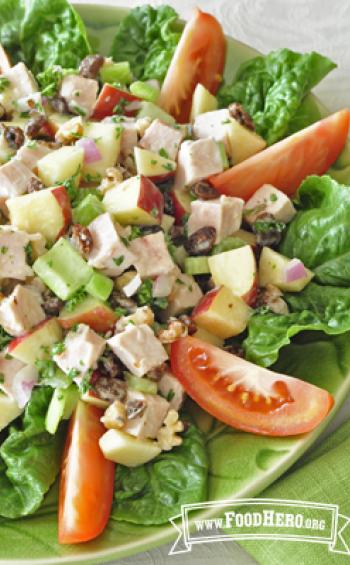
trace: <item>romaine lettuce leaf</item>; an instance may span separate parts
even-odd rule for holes
[[[21,22],[24,15],[24,0],[0,0],[0,41],[2,45],[9,54],[14,62],[18,62],[22,58],[20,50],[20,38],[19,40]]]
[[[36,74],[53,65],[59,65],[63,68],[76,68],[80,62],[91,50],[84,25],[79,15],[70,3],[66,0],[27,0],[24,18],[21,26],[20,41],[25,61],[32,71]]]
[[[133,73],[137,79],[156,79],[163,80],[181,34],[174,27],[174,23],[177,18],[177,14],[173,8],[164,5],[154,8],[148,4],[132,10],[120,23],[112,45],[111,55],[115,61],[129,61]]]
[[[45,417],[52,394],[52,388],[41,387],[34,390],[31,398],[26,408],[24,416],[20,424],[11,426],[7,437],[3,442],[0,448],[0,516],[7,518],[16,518],[33,513],[41,504],[46,493],[55,480],[59,470],[64,436],[64,428],[60,428],[57,434],[51,436],[45,429]]]
[[[126,521],[145,525],[166,523],[168,519],[181,511],[181,504],[200,502],[206,500],[207,488],[208,460],[203,436],[193,423],[189,423],[188,429],[183,435],[183,444],[169,452],[162,452],[158,457],[146,464],[133,468],[129,468],[119,465],[116,469],[115,502],[111,517],[115,520]]]
[[[292,337],[299,333],[307,330],[322,331],[329,335],[337,335],[350,331],[350,289],[341,288],[330,286],[321,286],[311,282],[302,292],[285,294],[285,298],[289,306],[291,314],[285,315],[278,315],[270,312],[266,313],[258,313],[252,316],[248,328],[248,336],[244,343],[245,350],[247,359],[263,366],[269,366],[277,361],[280,349],[290,343]]]
[[[315,52],[302,54],[285,49],[281,49],[264,56],[259,56],[242,64],[233,83],[229,85],[224,85],[219,89],[218,96],[220,106],[226,106],[232,102],[241,102],[253,119],[259,134],[264,137],[269,145],[274,143],[294,130],[299,121],[305,127],[317,119],[314,109],[303,107],[300,115],[298,113],[304,98],[316,84],[330,72],[336,65],[327,58]]]
[[[317,282],[328,284],[336,281],[337,272],[343,286],[350,283],[349,273],[350,231],[350,188],[341,184],[326,175],[321,177],[315,176],[310,176],[301,184],[296,197],[296,204],[300,209],[288,228],[280,249],[281,253],[289,257],[298,257],[309,269],[315,269]]]

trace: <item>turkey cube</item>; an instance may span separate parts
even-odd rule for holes
[[[0,280],[3,278],[11,278],[20,280],[24,280],[33,275],[33,270],[26,264],[26,254],[25,249],[30,241],[30,236],[24,232],[16,230],[10,226],[0,226]]]
[[[45,313],[41,306],[40,301],[37,295],[29,289],[21,285],[17,285],[11,294],[0,302],[0,323],[4,328],[6,332],[13,336],[17,337],[29,331],[35,326],[45,319]]]
[[[185,397],[185,391],[182,385],[179,381],[170,371],[166,371],[162,376],[158,383],[158,389],[162,396],[168,400],[169,404],[169,408],[173,409],[178,411],[182,405]]]
[[[203,295],[201,289],[192,276],[181,273],[176,280],[172,291],[169,297],[169,305],[166,311],[166,316],[175,316],[187,310],[195,307]]]
[[[160,396],[156,395],[144,394],[138,391],[128,390],[127,397],[127,410],[129,406],[132,411],[132,405],[135,404],[141,403],[145,405],[145,409],[140,415],[128,420],[123,429],[126,432],[140,439],[148,438],[152,439],[156,438],[157,434],[163,423],[170,407],[169,402]]]
[[[286,223],[290,222],[296,214],[296,211],[291,200],[281,191],[269,184],[263,184],[246,203],[244,207],[244,212],[245,218],[248,223],[253,224],[262,213],[266,213],[270,214],[278,221]]]
[[[175,179],[175,186],[178,185],[177,177],[181,177],[181,182],[186,186],[190,186],[201,180],[206,178],[211,175],[223,172],[224,166],[219,146],[217,142],[211,138],[206,138],[193,141],[187,140],[182,143],[180,147],[178,159],[178,167]]]
[[[99,216],[92,221],[88,227],[92,237],[93,245],[89,257],[88,264],[100,270],[107,275],[117,277],[126,269],[134,263],[135,259],[134,255],[124,244],[109,213],[106,213]]]
[[[76,330],[69,331],[64,341],[64,352],[53,355],[53,359],[63,372],[67,374],[71,371],[77,372],[76,377],[81,377],[89,370],[95,368],[97,361],[104,351],[106,343],[104,339],[101,337],[88,326],[84,324],[79,324]]]
[[[135,239],[130,244],[130,248],[135,257],[134,265],[138,272],[141,278],[151,278],[170,273],[174,269],[175,265],[169,253],[163,232],[159,230],[159,232]]]
[[[112,351],[116,354],[132,374],[141,377],[151,370],[156,368],[167,360],[168,356],[166,351],[160,342],[155,336],[151,328],[146,324],[135,325],[129,324],[123,331],[110,338],[107,342]]]
[[[140,141],[140,146],[153,152],[160,153],[164,153],[163,156],[172,160],[176,159],[180,145],[184,137],[183,131],[165,123],[158,119],[155,119],[147,129]]]
[[[89,118],[91,114],[97,99],[98,87],[98,82],[95,80],[82,77],[78,75],[66,75],[61,83],[60,92],[60,96],[64,98],[68,105],[70,111]]]
[[[21,161],[17,159],[13,159],[8,162],[0,166],[0,202],[10,198],[22,195],[27,191],[28,184],[31,179],[36,177],[28,167]]]
[[[7,112],[11,112],[16,106],[18,100],[31,95],[38,91],[38,86],[32,74],[23,62],[20,62],[13,67],[8,69],[2,76],[10,81],[10,87],[4,89],[0,96],[0,102]]]
[[[194,137],[198,139],[205,138],[211,138],[218,142],[223,142],[227,147],[227,125],[231,120],[229,109],[221,109],[198,115],[194,121],[193,128]]]
[[[38,161],[53,151],[44,143],[35,141],[28,144],[23,145],[18,151],[15,157],[16,160],[18,160],[29,169],[32,171],[36,168]]]
[[[208,226],[216,228],[216,238],[215,243],[219,243],[223,239],[240,229],[242,221],[242,215],[244,203],[242,199],[235,197],[229,197],[222,195],[218,199],[208,200],[196,200],[191,203],[191,213],[188,222],[188,235],[190,236],[199,229]]]
[[[132,119],[124,118],[121,124],[122,128],[121,139],[121,156],[125,158],[132,154],[133,154],[134,149],[137,145],[138,141],[138,132],[137,127],[136,120]]]

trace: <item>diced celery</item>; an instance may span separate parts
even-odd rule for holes
[[[85,287],[85,290],[94,297],[103,301],[106,301],[110,295],[113,289],[114,284],[112,279],[101,273],[95,271]]]
[[[65,389],[59,388],[55,389],[49,405],[45,420],[45,429],[51,434],[55,434],[62,419],[69,419],[74,409],[79,398],[79,392],[76,385],[72,385]]]
[[[227,155],[225,146],[223,142],[218,142],[218,143],[220,154],[224,169],[225,169],[229,168],[229,164],[228,157]]]
[[[93,274],[93,270],[66,239],[60,238],[48,252],[38,258],[35,262],[33,266],[34,271],[52,291],[56,295],[63,300],[69,299],[77,290],[86,285]]]
[[[184,268],[186,274],[193,275],[207,274],[210,273],[210,270],[207,257],[202,256],[198,257],[188,257],[185,259]]]
[[[239,248],[244,246],[248,244],[238,237],[230,236],[229,236],[225,238],[219,243],[213,247],[211,254],[214,255],[224,252]]]
[[[104,213],[105,209],[103,203],[94,195],[90,194],[81,201],[77,207],[73,209],[73,217],[74,223],[78,223],[84,226],[86,226],[94,220],[98,216]]]
[[[148,117],[152,119],[158,119],[170,125],[174,126],[176,123],[175,119],[169,114],[152,102],[146,101],[141,102],[141,107],[137,115],[138,118]]]
[[[122,62],[107,61],[103,65],[100,70],[100,77],[103,82],[110,83],[114,83],[129,84],[132,80],[133,77],[131,72],[130,65],[128,61]]]
[[[156,103],[159,97],[160,93],[158,89],[142,81],[135,81],[129,87],[130,91],[133,95],[153,103]]]
[[[130,389],[136,390],[145,394],[157,394],[157,382],[153,381],[144,377],[138,377],[128,372],[124,372],[124,374],[127,384]]]

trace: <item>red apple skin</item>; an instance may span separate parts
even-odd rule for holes
[[[99,95],[92,114],[92,119],[101,120],[106,117],[115,114],[114,109],[122,100],[124,100],[130,103],[137,101],[141,101],[141,99],[127,92],[114,87],[105,83]],[[137,110],[129,111],[125,108],[121,107],[121,113],[128,116],[132,116],[136,114]]]
[[[40,322],[28,332],[24,334],[21,336],[17,337],[10,342],[8,346],[8,350],[9,354],[12,351],[19,345],[38,330],[47,324],[52,318],[46,318],[46,319]]]
[[[75,325],[82,323],[87,325],[96,332],[104,333],[111,329],[114,325],[117,319],[117,315],[109,307],[99,306],[89,310],[75,314],[73,313],[69,317],[59,318],[57,319],[62,328],[69,329]]]
[[[174,206],[174,210],[175,224],[179,225],[183,225],[183,218],[190,213],[191,209],[190,204],[190,199],[188,194],[183,191],[178,190],[174,189],[170,194],[171,194]]]
[[[209,310],[213,302],[217,296],[220,290],[220,286],[211,290],[204,295],[194,309],[192,313],[192,318],[194,322],[200,315]]]
[[[65,234],[69,226],[72,222],[72,213],[70,200],[66,189],[63,185],[53,189],[51,192],[61,208],[63,217],[63,227],[57,235],[56,240],[60,237]]]
[[[154,184],[151,179],[140,174],[140,182],[139,195],[138,199],[137,206],[153,216],[157,222],[161,223],[164,209],[164,199],[162,194],[158,187]],[[157,214],[154,212],[157,211]]]
[[[160,175],[150,176],[146,177],[149,178],[152,182],[156,183],[160,183],[165,182],[168,180],[169,180],[175,176],[175,171],[170,171],[168,172]]]
[[[256,274],[253,284],[253,285],[249,291],[240,297],[250,306],[253,306],[255,303],[257,298],[258,290],[258,278]]]

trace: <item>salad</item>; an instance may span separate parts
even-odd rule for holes
[[[309,432],[319,425],[331,410],[334,398],[324,389],[269,367],[277,362],[280,351],[296,334],[312,330],[335,336],[350,331],[350,195],[337,170],[349,131],[349,110],[342,110],[324,119],[309,92],[335,65],[318,53],[300,54],[284,48],[244,63],[232,81],[223,82],[227,41],[216,18],[198,10],[182,31],[173,8],[144,6],[130,11],[118,26],[109,57],[99,54],[90,43],[81,19],[66,0],[0,0],[0,211],[0,516],[11,520],[37,512],[55,479],[59,477],[58,532],[60,544],[83,543],[101,534],[110,518],[144,525],[165,523],[182,505],[206,500],[208,459],[200,422],[206,412],[224,424],[249,433],[286,437]]]

